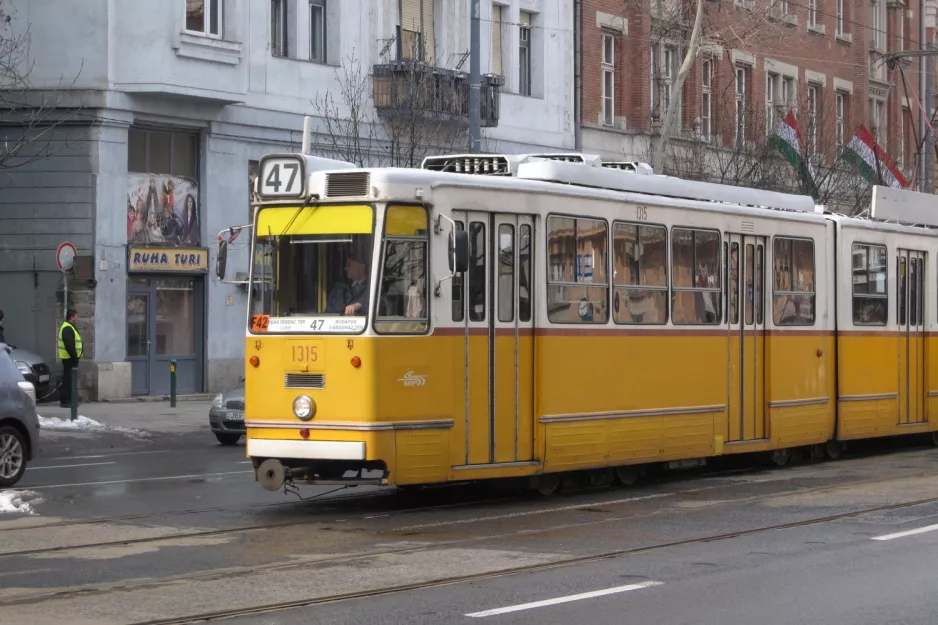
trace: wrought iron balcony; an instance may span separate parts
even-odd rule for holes
[[[466,124],[469,119],[469,73],[431,66],[419,61],[396,61],[389,63],[375,65],[373,69],[373,96],[378,116],[389,119],[404,119],[421,117]],[[481,127],[493,127],[498,125],[500,88],[504,83],[504,77],[489,74],[483,75],[480,95]]]

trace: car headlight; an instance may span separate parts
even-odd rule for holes
[[[310,397],[304,395],[300,395],[293,401],[293,410],[295,415],[300,419],[307,420],[314,416],[314,404]]]
[[[212,408],[223,408],[223,396],[221,392],[214,397],[212,404]]]
[[[20,361],[16,361],[16,365],[19,371],[23,375],[28,375],[32,373],[32,369],[27,363]]]

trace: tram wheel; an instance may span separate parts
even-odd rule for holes
[[[824,444],[824,453],[827,458],[831,460],[836,460],[840,458],[844,447],[840,441],[830,440]]]
[[[542,496],[550,496],[556,493],[559,489],[562,482],[562,476],[558,473],[550,473],[534,476],[532,479],[532,489]]]
[[[789,464],[792,455],[790,449],[777,449],[772,452],[770,457],[773,464],[779,467],[783,467]]]
[[[634,466],[620,466],[614,468],[616,481],[621,485],[626,486],[630,486],[634,484],[638,481],[640,475],[638,467]]]

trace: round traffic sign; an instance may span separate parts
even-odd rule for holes
[[[77,253],[75,246],[67,240],[59,245],[56,252],[56,261],[60,270],[65,271],[70,271],[73,267],[74,263],[74,259]]]

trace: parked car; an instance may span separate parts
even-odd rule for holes
[[[39,438],[39,424],[36,409],[36,394],[34,385],[25,379],[11,354],[13,349],[0,342],[0,488],[8,488],[17,483],[26,471],[27,463],[34,458]]]
[[[213,401],[209,416],[211,430],[219,442],[224,445],[235,445],[245,433],[244,415],[245,407],[245,392],[244,377],[242,377],[238,385],[233,388],[216,395]]]
[[[39,356],[31,352],[16,347],[12,347],[11,356],[18,369],[26,381],[30,382],[34,385],[37,398],[41,400],[49,395],[52,388],[51,372],[49,367],[45,361]]]

